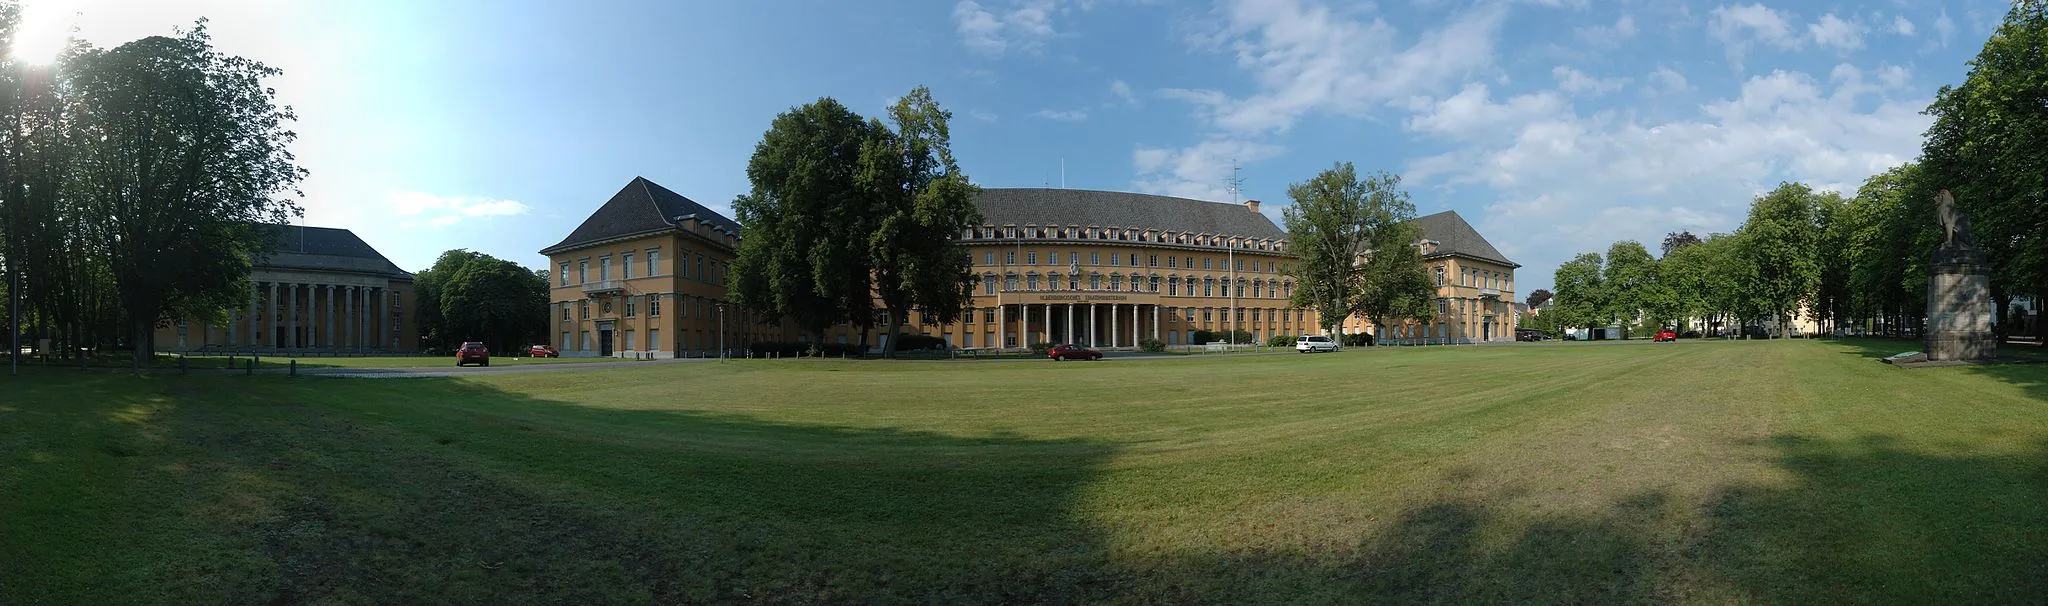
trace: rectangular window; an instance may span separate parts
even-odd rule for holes
[[[578,301],[578,309],[579,319],[589,319],[589,304],[588,300]]]
[[[1148,260],[1147,267],[1158,267],[1158,255],[1149,255],[1147,260]]]
[[[984,252],[984,261],[983,265],[987,266],[991,266],[995,265],[994,259],[993,252]]]
[[[1203,269],[1212,269],[1213,258],[1203,258],[1202,262],[1203,266]]]
[[[983,323],[994,323],[996,320],[996,310],[993,308],[983,308]]]
[[[560,264],[560,273],[559,278],[560,286],[565,287],[569,285],[569,265],[566,261]]]
[[[1129,265],[1133,267],[1137,267],[1139,262],[1138,259],[1138,255],[1134,253],[1129,255]]]
[[[611,256],[604,256],[599,258],[600,268],[600,281],[610,280]]]
[[[1079,261],[1078,252],[1070,252],[1068,257],[1070,265],[1078,265]]]
[[[571,308],[570,304],[565,302],[565,303],[560,304],[561,316],[562,321],[566,322],[571,320]]]
[[[1120,266],[1120,255],[1112,253],[1110,256],[1110,266]]]
[[[649,295],[648,302],[648,317],[660,317],[661,313],[661,303],[663,295],[656,294],[654,295]],[[649,341],[653,341],[652,336]]]
[[[1011,265],[1016,264],[1016,255],[1014,251],[1007,251],[1005,254],[1005,263]]]
[[[1039,276],[1035,274],[1027,275],[1027,290],[1038,290],[1038,286]]]
[[[996,282],[992,277],[984,277],[982,280],[984,288],[984,294],[992,295],[995,294]]]
[[[1169,256],[1167,259],[1167,267],[1171,269],[1172,268],[1176,268],[1177,260],[1175,256]]]
[[[963,334],[963,341],[962,346],[966,348],[970,348],[974,347],[974,334],[970,332]]]
[[[1037,265],[1038,256],[1036,251],[1031,251],[1026,253],[1026,265]]]
[[[632,253],[623,253],[621,257],[622,261],[622,279],[628,279],[632,278],[631,271],[633,264],[633,257]]]
[[[560,340],[558,343],[559,350],[566,351],[571,351],[573,348],[570,338],[571,333],[567,331],[562,331],[560,334]]]
[[[1100,265],[1100,252],[1091,252],[1090,259],[1090,265]]]
[[[584,284],[588,283],[587,277],[588,263],[587,259],[578,261],[577,280],[578,284]]]
[[[1244,271],[1244,260],[1235,260],[1235,271]]]
[[[1089,289],[1094,290],[1099,290],[1101,287],[1101,275],[1090,275],[1089,284]]]
[[[1243,324],[1245,321],[1245,309],[1241,308],[1235,309],[1234,322],[1238,324]]]
[[[705,257],[701,254],[697,254],[696,259],[695,274],[698,280],[702,281],[706,278],[705,269]]]
[[[1203,322],[1213,322],[1213,316],[1214,308],[1204,307],[1202,310],[1202,318]]]
[[[666,345],[660,341],[660,329],[650,329],[648,332],[648,338],[647,349],[651,351],[659,351]]]
[[[595,349],[595,345],[590,331],[580,331],[580,339],[579,350],[587,351]]]
[[[623,331],[624,339],[624,344],[623,351],[632,351],[637,349],[635,346],[635,331],[631,329],[627,329]]]
[[[1004,289],[1007,291],[1017,291],[1017,277],[1014,275],[1007,275],[1004,280]]]
[[[659,275],[658,268],[659,249],[648,249],[646,252],[646,274],[650,276]],[[653,341],[652,336],[649,341]]]
[[[624,298],[624,316],[629,318],[636,317],[636,305],[635,303],[638,297],[634,296],[629,296]]]

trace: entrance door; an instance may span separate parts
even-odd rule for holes
[[[610,357],[613,353],[613,330],[609,329],[604,329],[599,331],[599,353],[601,357]]]
[[[1490,337],[1491,322],[1482,323],[1482,341],[1490,341],[1491,335]]]

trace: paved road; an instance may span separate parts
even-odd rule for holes
[[[458,367],[452,366],[436,367],[386,368],[301,368],[298,373],[308,376],[354,378],[456,377],[483,374],[507,374],[580,370],[592,370],[654,366],[682,363],[714,363],[717,359],[676,359],[672,358],[640,361],[626,360],[611,362],[535,364],[501,363],[497,366],[483,367],[476,366]],[[264,370],[272,373],[280,371]]]

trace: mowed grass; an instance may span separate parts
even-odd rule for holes
[[[1269,602],[2024,602],[2048,593],[2048,364],[1899,370],[1872,360],[1913,343],[1794,341],[1374,349],[1313,356],[1206,356],[1088,363],[753,361],[438,379],[353,380],[223,375],[135,377],[43,371],[0,384],[0,603]]]

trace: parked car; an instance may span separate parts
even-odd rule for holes
[[[1077,360],[1091,361],[1100,359],[1104,356],[1101,352],[1072,344],[1060,344],[1048,349],[1048,357],[1054,361]]]
[[[553,347],[545,345],[532,345],[529,350],[530,357],[539,358],[559,358],[559,351]]]
[[[1301,335],[1296,342],[1295,349],[1301,353],[1326,352],[1336,351],[1338,347],[1337,343],[1328,336],[1320,335]]]
[[[1677,340],[1678,336],[1676,333],[1670,330],[1662,330],[1654,335],[1653,342],[1672,342]]]
[[[456,365],[459,367],[473,363],[487,368],[490,364],[488,348],[481,342],[464,342],[456,353]]]
[[[1701,333],[1697,331],[1687,331],[1679,335],[1682,338],[1692,339],[1696,339],[1701,338]]]

